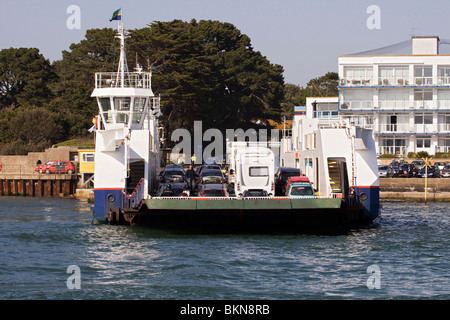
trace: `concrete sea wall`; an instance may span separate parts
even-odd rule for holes
[[[422,201],[425,199],[425,178],[380,178],[380,195],[381,199],[400,199]],[[427,201],[450,201],[450,178],[429,178],[427,181],[427,193],[426,195]]]

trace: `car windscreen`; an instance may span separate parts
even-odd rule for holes
[[[293,186],[291,190],[291,195],[313,195],[314,193],[311,187],[309,186]]]
[[[224,194],[223,190],[217,189],[210,189],[208,190],[204,190],[203,196],[219,197],[223,197],[224,195]]]
[[[222,172],[219,170],[202,170],[201,175],[202,177],[209,176],[217,176],[222,177]]]

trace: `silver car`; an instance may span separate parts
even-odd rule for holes
[[[379,165],[378,167],[378,171],[379,177],[388,177],[390,176],[389,171],[389,165]]]
[[[441,177],[444,177],[449,178],[450,176],[450,164],[447,164],[441,171],[440,173]]]

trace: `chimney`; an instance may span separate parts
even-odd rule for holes
[[[412,37],[412,54],[415,55],[435,55],[439,54],[439,37],[435,36],[416,36]]]

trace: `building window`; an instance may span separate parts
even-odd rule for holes
[[[438,66],[438,85],[449,85],[450,83],[450,66]]]
[[[420,65],[414,67],[414,81],[415,85],[429,85],[433,84],[432,77],[432,66],[427,65]]]
[[[379,74],[378,85],[387,86],[385,85],[394,86],[400,85],[401,86],[409,84],[409,66],[379,66]]]
[[[450,152],[450,137],[446,137],[442,138],[439,138],[438,140],[438,144],[436,152],[440,153],[438,152],[446,153]]]
[[[344,91],[340,91],[342,92],[341,97],[341,109],[372,109],[373,105],[373,91],[366,89],[347,89]]]
[[[416,147],[419,148],[430,148],[431,146],[431,137],[429,136],[417,136],[416,141]]]
[[[409,108],[410,103],[409,98],[409,91],[401,89],[391,90],[381,89],[379,90],[378,99],[379,107],[386,109],[405,109]]]
[[[387,136],[385,137],[380,139],[380,143],[379,147],[381,155],[382,154],[387,154],[404,155],[406,151],[406,139],[399,139],[392,136]]]
[[[433,93],[432,89],[415,89],[414,92],[414,103],[415,108],[423,108],[432,107],[433,97]]]
[[[432,114],[428,114],[426,113],[424,114],[415,114],[414,118],[415,132],[420,133],[428,133],[433,131],[433,126],[432,128],[433,122],[433,118]]]
[[[329,102],[330,103],[318,102],[315,106],[314,111],[313,109],[314,117],[315,118],[328,118],[326,119],[333,118],[338,118],[338,104]]]
[[[450,109],[450,90],[438,90],[437,95],[437,100],[438,108],[443,109]]]
[[[82,156],[82,162],[94,162],[95,156],[95,154],[93,153],[83,153]]]
[[[450,114],[438,114],[438,132],[445,132],[450,133]]]
[[[373,74],[373,67],[357,66],[349,66],[344,68],[344,76],[339,83],[343,86],[358,86],[371,85]]]

